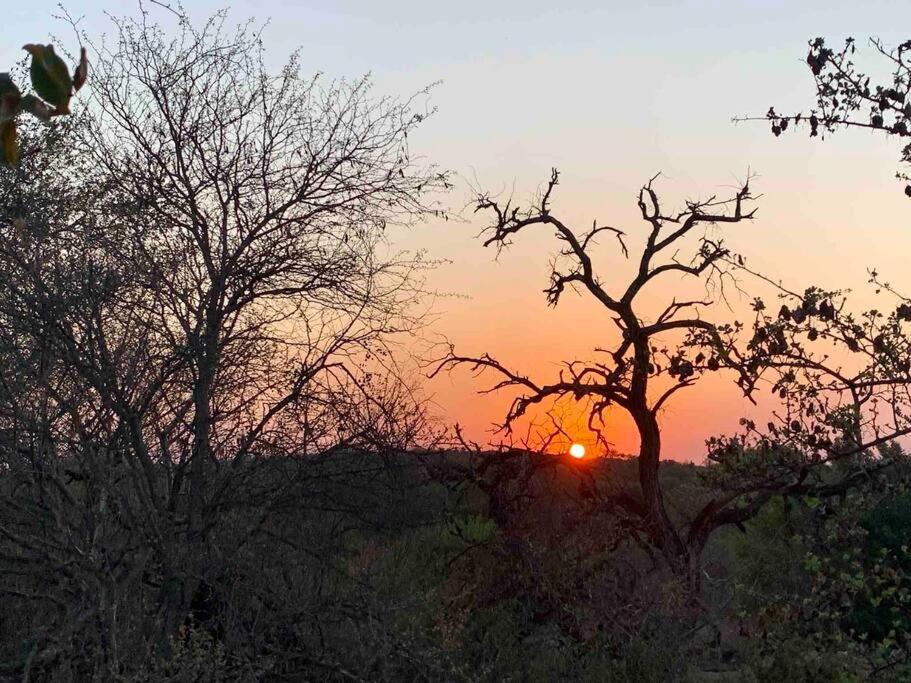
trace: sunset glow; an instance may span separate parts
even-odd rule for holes
[[[846,135],[831,142],[802,135],[775,139],[764,122],[731,124],[731,117],[765,112],[773,101],[781,110],[805,107],[813,86],[813,75],[801,65],[808,37],[873,33],[889,44],[901,44],[911,7],[893,2],[894,21],[879,26],[854,3],[771,3],[779,9],[756,12],[746,3],[571,3],[565,12],[539,2],[467,3],[474,11],[443,3],[286,3],[237,1],[230,3],[236,20],[249,15],[279,18],[268,27],[270,67],[304,42],[310,55],[303,67],[335,74],[375,73],[379,94],[407,94],[442,79],[423,105],[440,109],[420,132],[419,154],[482,187],[514,193],[517,203],[532,197],[553,165],[565,172],[551,205],[573,227],[582,231],[597,218],[625,231],[630,246],[638,248],[644,229],[634,195],[640,184],[662,171],[658,186],[672,211],[688,198],[719,193],[750,169],[761,173],[755,184],[760,211],[752,225],[726,232],[730,247],[750,260],[751,265],[798,292],[811,285],[855,289],[858,308],[874,305],[866,268],[875,266],[902,292],[909,288],[904,259],[911,241],[904,223],[908,200],[892,180],[896,162],[895,146],[880,137]],[[497,257],[476,238],[483,216],[468,213],[458,230],[448,217],[430,215],[411,228],[389,226],[392,247],[441,259],[428,289],[459,295],[438,300],[432,334],[451,341],[462,354],[488,353],[537,382],[549,382],[561,361],[593,359],[614,333],[611,319],[594,300],[568,292],[558,307],[550,307],[540,290],[548,283],[550,258],[559,245],[547,231],[530,233]],[[667,458],[702,461],[706,437],[735,431],[745,410],[762,423],[775,400],[743,409],[740,390],[728,374],[709,378],[661,409],[662,441]],[[427,385],[445,422],[459,422],[472,440],[498,442],[489,429],[501,421],[511,399],[498,392],[479,396],[492,379],[460,371],[442,374]],[[621,288],[639,254],[623,257],[613,236],[593,245],[593,261],[608,288]],[[15,29],[23,35],[43,36],[54,27],[57,0],[40,0],[18,8]],[[522,92],[532,89],[549,82],[552,92],[540,106],[489,110],[476,103],[498,98],[502,82]],[[762,294],[760,281],[744,281],[744,295],[731,291],[730,306],[705,312],[719,322],[750,321],[752,296]],[[633,455],[640,448],[633,426],[620,415],[611,415],[612,448]],[[83,0],[81,30],[100,35],[107,27],[102,0]],[[701,298],[700,284],[693,279],[668,281],[684,298]],[[4,70],[24,55],[19,40],[0,45]],[[467,201],[470,181],[440,201],[455,210]],[[611,88],[591,88],[591,73],[611,73]],[[663,288],[642,293],[654,298],[651,320],[661,313]],[[499,40],[518,26],[527,34],[521,44]],[[690,98],[690,91],[713,92],[724,82],[724,97]],[[564,106],[568,102],[577,117],[572,126],[563,125]],[[688,107],[668,112],[666,101],[687,101]],[[595,436],[573,428],[574,437],[592,444]],[[867,237],[870,225],[881,226],[880,240]],[[548,39],[555,33],[576,37],[556,44]],[[612,106],[616,93],[635,106]],[[302,39],[302,27],[321,26]],[[528,417],[541,420],[547,405]],[[734,27],[719,35],[718,25]]]
[[[0,45],[0,521],[0,665],[9,679],[100,680],[283,678],[290,680],[790,680],[911,680],[911,1],[484,0],[444,3],[410,0],[132,0],[9,0]]]

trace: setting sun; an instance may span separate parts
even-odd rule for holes
[[[585,455],[586,449],[582,444],[578,443],[573,443],[569,449],[569,455],[577,459],[582,459]]]

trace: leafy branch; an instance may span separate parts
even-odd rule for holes
[[[23,113],[28,113],[45,122],[56,116],[70,114],[69,104],[72,97],[87,82],[88,64],[85,47],[80,48],[80,58],[71,74],[63,59],[56,54],[52,45],[46,45],[29,43],[22,47],[31,55],[30,75],[31,83],[36,94],[22,93],[8,72],[0,73],[0,162],[9,165],[17,165],[19,158],[19,148],[17,130],[17,117]]]

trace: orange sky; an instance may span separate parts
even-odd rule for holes
[[[908,292],[911,280],[904,262],[911,242],[905,221],[909,206],[898,185],[881,170],[894,168],[893,150],[872,149],[871,160],[848,157],[839,137],[812,150],[804,139],[776,141],[769,136],[768,146],[795,148],[794,162],[800,162],[802,179],[792,179],[796,172],[784,172],[785,182],[767,173],[754,185],[764,196],[758,200],[760,210],[754,223],[737,225],[726,231],[730,245],[745,255],[753,267],[800,290],[813,283],[832,288],[852,287],[858,308],[875,305],[874,295],[866,282],[866,267],[875,266]],[[432,331],[450,338],[459,353],[469,355],[487,352],[518,371],[545,382],[555,378],[560,361],[594,358],[593,348],[609,344],[615,332],[609,313],[584,296],[567,293],[556,310],[547,306],[541,291],[547,284],[549,257],[556,251],[553,236],[541,228],[496,259],[473,238],[481,224],[476,219],[467,224],[432,225],[420,230],[431,244],[447,243],[441,253],[453,261],[435,274],[436,287],[466,294],[468,298],[443,299],[437,307],[441,314]],[[728,375],[704,378],[698,386],[682,392],[661,412],[666,456],[684,460],[701,460],[706,437],[735,430],[740,416],[760,416],[773,404],[767,396],[759,408],[748,406]],[[635,235],[642,235],[646,227],[636,215],[634,179],[625,193],[609,187],[602,194],[575,187],[593,183],[597,169],[578,175],[567,171],[553,210],[579,226],[589,226],[593,217],[626,230],[634,257]],[[501,418],[510,400],[508,394],[479,396],[473,392],[488,383],[476,381],[464,369],[433,381],[430,387],[447,418],[458,420],[476,440],[500,438],[488,433],[491,423]],[[624,262],[609,239],[595,254],[595,262],[606,283],[624,284]],[[619,452],[634,452],[638,445],[628,420],[618,413],[608,437]],[[749,298],[733,296],[733,310],[717,307],[714,320],[750,322]],[[660,185],[678,198],[695,184],[671,178]],[[658,297],[676,294],[686,284],[668,280],[654,291]],[[724,179],[694,188],[700,195],[724,191],[729,183]],[[763,125],[755,129],[733,128],[749,139],[768,134]],[[749,293],[768,294],[768,288],[745,279],[743,285]],[[832,174],[832,168],[845,168],[841,178]],[[838,189],[820,187],[828,178]],[[591,438],[580,428],[577,439]]]
[[[732,125],[733,115],[761,114],[774,104],[779,112],[809,109],[813,81],[803,61],[807,39],[824,35],[836,44],[846,36],[879,36],[889,45],[906,39],[911,20],[911,3],[881,0],[737,1],[694,0],[639,2],[568,0],[558,5],[543,0],[443,3],[410,0],[285,3],[281,0],[234,0],[232,17],[271,21],[264,33],[268,60],[277,66],[298,46],[304,71],[339,76],[374,75],[377,94],[407,95],[441,79],[427,104],[440,108],[411,139],[413,152],[459,174],[455,191],[444,201],[456,208],[468,201],[471,184],[527,197],[556,165],[564,173],[552,207],[566,222],[583,228],[595,219],[627,230],[632,245],[643,228],[634,199],[640,184],[660,170],[667,177],[658,185],[667,203],[724,192],[750,168],[761,176],[752,185],[760,194],[758,220],[729,230],[729,245],[748,256],[751,266],[798,289],[811,284],[855,288],[860,304],[871,303],[865,268],[875,266],[901,289],[911,293],[909,203],[894,178],[900,146],[872,133],[852,132],[823,141],[790,132],[775,140],[764,123]],[[431,222],[394,237],[395,248],[426,249],[429,256],[452,261],[433,275],[431,287],[465,296],[440,300],[431,334],[448,337],[464,355],[488,351],[519,370],[545,379],[561,360],[588,358],[613,327],[604,311],[568,293],[557,310],[547,308],[542,292],[555,242],[544,230],[528,235],[498,261],[474,239],[482,224],[468,212],[465,221]],[[732,384],[713,379],[673,401],[663,415],[667,456],[700,461],[707,436],[734,429],[745,407]],[[462,422],[478,440],[506,408],[506,396],[475,396],[478,384],[461,371],[429,385],[445,419]],[[37,0],[5,9],[5,25],[34,41],[51,30],[66,37],[67,29],[53,23],[57,0]],[[87,0],[79,6],[85,30],[98,35],[108,27],[102,10],[120,11],[105,0]],[[595,258],[605,282],[620,282],[622,273],[612,244]],[[184,4],[197,19],[223,4],[217,0],[194,0]],[[611,438],[620,451],[636,449],[628,429],[618,423]],[[0,56],[8,64],[21,54],[4,43]],[[861,56],[861,64],[881,64]]]
[[[753,184],[762,195],[756,221],[726,229],[729,245],[747,256],[750,265],[798,290],[812,284],[833,288],[851,287],[858,308],[881,304],[866,283],[866,267],[874,266],[907,292],[911,284],[905,262],[911,240],[907,227],[908,201],[890,176],[895,167],[895,150],[866,137],[862,155],[849,134],[815,145],[802,137],[775,141],[762,124],[750,127],[721,126],[718,137],[729,145],[732,137],[741,136],[750,152],[742,155],[753,167],[772,168]],[[528,234],[496,261],[494,251],[483,249],[474,237],[482,225],[475,216],[467,222],[430,225],[417,231],[430,251],[453,260],[433,277],[436,287],[465,294],[467,298],[444,299],[438,304],[439,318],[432,330],[456,343],[457,352],[469,355],[487,352],[517,370],[544,381],[555,378],[560,361],[593,358],[593,349],[610,343],[614,330],[609,314],[587,298],[567,293],[557,309],[547,307],[541,290],[547,285],[549,257],[556,251],[553,236],[543,229]],[[665,454],[679,460],[702,460],[706,437],[734,430],[743,415],[759,417],[774,403],[766,396],[758,408],[747,405],[729,376],[705,378],[698,386],[680,393],[663,411]],[[636,179],[614,169],[582,168],[579,172],[567,168],[554,203],[554,212],[577,226],[589,226],[593,217],[626,230],[634,256],[636,239],[645,229],[635,206]],[[479,396],[473,392],[487,383],[475,381],[466,370],[435,380],[430,387],[447,419],[460,421],[475,439],[497,441],[500,437],[489,433],[491,423],[503,417],[509,394]],[[680,170],[659,184],[669,198],[725,192],[731,184],[731,175],[712,178],[705,160],[698,158]],[[594,256],[605,282],[623,284],[625,262],[608,239]],[[628,420],[618,412],[608,438],[620,452],[634,452],[638,445]],[[751,320],[749,298],[734,296],[732,311],[720,306],[714,313],[718,321]],[[686,284],[668,280],[654,292],[661,299]],[[768,294],[768,288],[748,280],[743,283],[748,293]],[[576,437],[585,442],[584,420],[576,419]],[[516,185],[516,195],[534,190],[537,184]],[[594,190],[598,177],[604,178],[602,192]]]

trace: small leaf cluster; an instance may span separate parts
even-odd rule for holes
[[[19,147],[17,131],[17,118],[20,113],[28,113],[43,121],[49,121],[51,117],[70,114],[69,104],[72,97],[85,83],[88,75],[88,65],[85,47],[80,49],[80,60],[71,73],[65,63],[55,52],[53,46],[28,43],[23,48],[31,56],[30,75],[32,86],[36,94],[23,94],[7,72],[0,73],[0,162],[9,165],[17,165],[19,158]]]
[[[843,505],[837,514],[825,519],[814,549],[806,556],[806,568],[812,579],[811,588],[804,600],[804,614],[812,619],[819,631],[839,638],[843,647],[854,649],[869,661],[874,671],[908,674],[911,663],[911,638],[909,634],[911,607],[911,583],[908,578],[911,567],[910,543],[911,517],[908,513],[909,493],[893,491],[885,493],[860,492],[849,498],[851,505]]]
[[[896,469],[873,476],[842,498],[778,498],[765,507],[762,516],[751,522],[749,546],[753,553],[764,529],[756,523],[775,513],[774,534],[779,539],[783,525],[789,532],[782,540],[793,556],[785,588],[778,574],[757,593],[755,586],[737,586],[738,590],[751,598],[741,616],[751,628],[752,667],[761,680],[772,680],[770,670],[784,665],[789,680],[907,680],[911,674],[911,583],[908,578],[911,567],[911,498],[907,458],[898,444],[883,446],[883,456],[897,461]]]
[[[815,80],[817,103],[809,114],[779,114],[770,106],[766,116],[771,125],[771,131],[777,137],[790,128],[796,128],[804,122],[809,128],[809,136],[814,137],[820,136],[820,131],[831,132],[844,127],[856,127],[872,129],[902,138],[911,137],[911,40],[907,40],[893,49],[889,49],[876,39],[870,40],[874,50],[890,63],[891,75],[880,83],[871,82],[871,76],[859,70],[854,61],[856,42],[849,36],[840,50],[830,48],[822,37],[809,41],[809,50],[806,60]],[[911,163],[911,143],[904,145],[901,154],[901,162]],[[902,180],[911,181],[907,174],[900,172],[896,176]],[[905,186],[905,194],[911,197],[911,183]]]
[[[869,468],[887,467],[890,462],[875,455],[874,447],[892,436],[911,432],[911,406],[904,389],[911,384],[911,337],[908,332],[911,304],[900,296],[897,305],[855,313],[848,309],[846,293],[810,287],[801,294],[785,292],[779,305],[769,306],[761,299],[754,300],[755,322],[744,349],[736,354],[741,372],[738,382],[747,395],[768,390],[780,403],[764,425],[745,418],[737,435],[710,439],[707,443],[711,474],[719,482],[738,487],[758,485],[764,490],[806,492],[817,487],[846,486]],[[889,287],[873,278],[880,292]],[[844,477],[833,478],[841,470]]]

